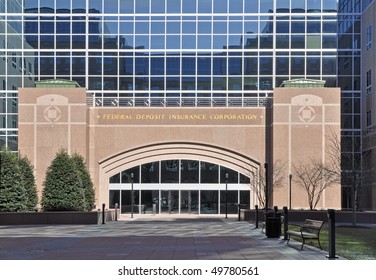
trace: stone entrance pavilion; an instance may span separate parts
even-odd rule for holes
[[[267,162],[269,172],[277,161],[283,163],[284,180],[281,187],[274,188],[270,182],[271,197],[268,206],[288,206],[291,201],[292,208],[308,208],[306,193],[293,182],[290,189],[289,177],[295,165],[314,159],[324,162],[328,161],[329,138],[340,135],[340,90],[336,88],[325,88],[312,81],[292,81],[273,91],[273,103],[261,107],[233,108],[229,105],[225,107],[144,107],[98,106],[85,89],[64,81],[55,80],[37,83],[37,88],[19,88],[19,149],[21,154],[29,157],[36,170],[37,186],[41,195],[46,170],[59,149],[64,148],[70,153],[77,152],[84,156],[95,186],[97,206],[103,203],[112,208],[118,202],[123,212],[129,211],[131,189],[134,189],[136,212],[145,213],[151,210],[153,204],[157,213],[224,213],[224,198],[227,188],[228,204],[241,203],[251,208],[259,203],[251,186]],[[339,184],[326,190],[317,208],[341,208],[341,192]]]

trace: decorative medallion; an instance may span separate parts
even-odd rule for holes
[[[53,123],[57,122],[61,117],[61,112],[59,108],[53,105],[49,105],[44,111],[44,117],[48,122]]]
[[[299,119],[303,122],[308,123],[313,121],[315,117],[315,110],[310,106],[305,106],[300,108],[298,113]]]

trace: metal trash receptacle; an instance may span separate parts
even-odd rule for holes
[[[265,233],[268,238],[279,238],[281,234],[281,214],[279,213],[267,213],[265,221]]]

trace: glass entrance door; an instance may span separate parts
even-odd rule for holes
[[[198,190],[190,190],[186,191],[181,191],[181,209],[180,213],[196,214],[200,213],[197,211],[199,210],[198,197]]]
[[[173,213],[178,214],[179,212],[179,191],[175,190],[171,190],[165,191],[167,190],[162,190],[161,193],[161,197],[160,201],[161,205],[161,213],[168,213],[172,214]]]

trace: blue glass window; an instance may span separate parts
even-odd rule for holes
[[[166,48],[169,49],[179,49],[180,47],[180,36],[178,35],[167,35],[166,38]]]
[[[232,34],[242,34],[243,32],[242,27],[243,29],[243,22],[241,21],[230,21],[229,24],[229,33]]]
[[[180,32],[180,21],[167,21],[167,34],[179,34]]]
[[[337,61],[336,57],[332,56],[334,57],[323,57],[322,59],[322,63],[323,75],[335,75],[336,73],[336,69]]]
[[[149,34],[149,22],[145,21],[136,21],[135,26],[135,30],[136,34]]]
[[[167,77],[166,80],[166,90],[180,90],[180,78],[178,77]],[[179,98],[179,95],[178,96]]]
[[[89,12],[92,13],[102,13],[102,0],[89,0]]]
[[[135,74],[138,75],[148,75],[149,73],[149,62],[148,57],[137,57],[136,55],[135,62]]]
[[[57,35],[56,38],[56,48],[61,49],[70,49],[71,45],[70,47],[70,36],[66,35],[67,36],[61,36]]]
[[[24,1],[24,8],[26,13],[38,13],[38,0],[27,0],[29,1]],[[5,11],[5,7],[4,6],[4,10],[3,12]]]
[[[71,9],[70,5],[70,1],[56,1],[56,13],[70,13],[70,9]]]
[[[199,0],[198,3],[198,13],[211,13],[212,11],[212,0]]]
[[[120,13],[129,14],[133,14],[134,12],[134,0],[123,0],[121,1],[120,2]]]
[[[287,57],[277,57],[276,60],[276,65],[275,67],[277,76],[278,75],[288,75],[289,73],[289,58]]]
[[[137,0],[136,2],[135,0],[136,8],[136,13],[149,13],[149,0]]]
[[[151,77],[150,82],[150,89],[153,90],[163,90],[165,89],[164,82],[164,77]]]
[[[337,22],[335,21],[326,21],[328,22],[323,22],[323,33],[336,33],[337,31]]]
[[[197,90],[211,90],[211,79],[208,75],[208,77],[203,77],[201,76],[197,78]]]
[[[156,21],[152,21],[151,24],[151,34],[164,34],[165,32],[165,22]]]
[[[134,32],[134,23],[131,21],[121,21],[120,24],[120,34],[133,34]]]
[[[165,13],[165,0],[151,0],[151,13]]]
[[[244,7],[245,11],[243,12],[248,13],[258,13],[259,9],[259,1],[257,0],[245,0]]]
[[[291,0],[291,11],[294,13],[303,13],[306,11],[305,2],[307,1],[303,0]],[[328,0],[324,0],[326,1]]]
[[[181,11],[181,5],[180,7],[181,1],[171,0],[167,0],[167,13],[180,13]]]
[[[290,0],[279,0],[277,1],[276,2],[276,12],[279,13],[288,13],[290,9]]]
[[[194,77],[182,77],[182,90],[195,90],[196,80]]]
[[[230,1],[229,2],[229,12],[232,13],[242,13],[243,11],[243,0],[232,0]]]
[[[258,58],[256,57],[246,57],[244,60],[244,74],[247,75],[257,75],[258,73]]]
[[[279,49],[288,49],[289,47],[290,38],[289,35],[277,35],[276,38],[276,48]]]
[[[310,13],[317,13],[321,12],[321,0],[310,0],[308,1],[307,2],[307,12]],[[328,1],[326,0],[323,2]]]
[[[321,22],[319,21],[308,21],[307,24],[307,33],[321,33]]]
[[[215,34],[227,34],[227,22],[223,21],[214,21],[213,32]]]
[[[213,0],[214,4],[213,11],[215,13],[227,13],[227,0]]]
[[[85,13],[86,11],[86,0],[75,0],[73,1],[72,2],[72,9],[73,13]],[[61,2],[63,2],[62,0]]]
[[[305,33],[305,22],[303,21],[292,21],[291,24],[291,33]]]
[[[262,75],[271,75],[273,72],[273,61],[272,57],[260,57],[260,70],[259,74]]]
[[[304,75],[305,71],[305,62],[304,57],[292,57],[291,60],[291,75]]]
[[[212,70],[211,63],[211,58],[209,57],[198,57],[197,60],[197,75],[210,75],[211,73],[211,68]]]
[[[105,0],[104,3],[104,12],[107,14],[114,14],[118,13],[118,0]]]
[[[276,24],[276,33],[289,33],[289,28],[290,30],[289,26],[291,24],[287,21],[277,21]]]
[[[260,37],[260,48],[263,49],[272,49],[273,47],[273,36],[265,35],[261,36]]]
[[[323,12],[337,12],[337,0],[326,0],[325,1],[324,0],[322,4],[323,6]]]
[[[86,23],[84,22],[79,22],[73,21],[72,24],[72,34],[86,34]]]
[[[164,49],[165,47],[165,36],[163,35],[152,35],[151,38],[151,49]]]
[[[185,75],[195,75],[196,71],[196,62],[195,57],[183,57],[182,60],[182,74]]]
[[[222,57],[218,56],[220,57],[213,57],[213,75],[226,75],[227,63],[226,57]]]
[[[197,48],[200,49],[211,49],[211,36],[209,35],[198,35],[197,38]]]
[[[141,49],[148,49],[149,47],[149,36],[145,35],[143,35],[137,36],[136,34],[135,39],[135,47]]]
[[[307,75],[320,75],[320,57],[308,57],[306,67],[307,67],[306,72]]]
[[[166,60],[166,74],[169,75],[180,75],[180,58],[178,57],[167,57]]]
[[[211,22],[207,21],[199,21],[198,24],[198,33],[201,34],[211,34],[212,26]]]
[[[55,47],[54,43],[55,41],[54,36],[45,36],[41,35],[40,38],[40,48],[43,49],[54,49]],[[53,73],[53,70],[52,72],[49,73]]]
[[[53,34],[55,30],[54,29],[55,27],[54,22],[42,21],[40,23],[40,33],[43,34]]]
[[[213,38],[213,48],[216,49],[222,49],[227,48],[228,44],[227,43],[227,36],[223,35],[214,35]]]
[[[182,33],[185,34],[195,34],[196,32],[196,22],[194,21],[183,21],[182,26]]]
[[[196,0],[182,0],[182,12],[185,13],[196,13]]]
[[[103,33],[100,31],[102,30],[101,23],[100,21],[89,21],[89,33],[92,34],[99,34]]]
[[[185,49],[196,49],[196,36],[192,35],[183,35],[182,38],[182,48]]]
[[[118,22],[106,21],[108,22],[104,22],[104,33],[107,34],[118,34]]]
[[[273,0],[260,0],[260,13],[273,13]]]
[[[40,12],[43,13],[54,13],[55,8],[54,1],[55,0],[40,0]]]
[[[322,38],[322,48],[328,49],[326,48],[337,48],[337,36],[335,35],[323,35]]]
[[[34,21],[25,21],[25,33],[28,34],[37,34],[38,32],[38,21],[36,20]]]
[[[68,57],[61,57],[57,56],[56,59],[56,75],[70,75],[70,66],[71,68],[70,62],[70,58]]]
[[[85,57],[72,57],[72,75],[83,75],[85,74],[86,62],[86,61]]]
[[[228,74],[231,75],[241,75],[242,73],[242,58],[240,57],[232,57],[228,58]]]
[[[291,35],[291,48],[294,49],[301,49],[305,48],[305,36],[303,35]]]
[[[141,78],[142,77],[136,77],[135,80],[135,89],[138,90],[148,90],[149,88],[149,79],[145,77]]]

